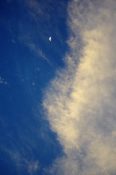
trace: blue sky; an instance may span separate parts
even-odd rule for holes
[[[116,45],[116,4],[115,0],[105,0],[101,1],[89,0],[64,0],[60,1],[54,0],[2,0],[0,3],[0,37],[1,41],[0,50],[0,172],[4,175],[62,175],[116,175],[116,110],[115,106],[116,102],[116,73],[115,69],[116,61],[115,55]],[[52,38],[51,43],[48,37]]]
[[[67,0],[61,2],[49,0],[44,1],[33,1],[31,0],[27,1],[11,0],[9,1],[5,0],[0,2],[0,37],[1,41],[0,50],[0,134],[0,152],[1,156],[0,161],[0,172],[3,174],[36,174],[39,170],[39,174],[43,174],[43,172],[52,162],[56,157],[62,154],[62,149],[56,138],[56,134],[51,130],[42,108],[42,98],[45,88],[54,75],[55,72],[58,67],[64,67],[64,56],[66,51],[68,50],[68,46],[66,42],[68,36],[67,23]],[[38,169],[34,171],[34,166],[29,171],[29,166],[34,163],[39,165]],[[52,42],[49,42],[49,36],[52,36]]]

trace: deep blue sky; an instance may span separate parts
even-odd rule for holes
[[[68,0],[26,0],[0,0],[0,42],[1,40],[0,49],[0,175],[20,175],[37,174],[41,175],[45,174],[46,169],[51,165],[53,160],[63,154],[60,144],[58,143],[56,134],[51,131],[46,117],[44,114],[42,107],[42,96],[46,87],[51,79],[54,77],[57,69],[64,66],[64,57],[68,47],[66,42],[68,37],[67,16],[67,8]],[[33,166],[29,171],[29,166],[33,165],[35,162],[39,162],[39,169],[35,172]],[[53,38],[51,43],[48,39],[50,35]]]

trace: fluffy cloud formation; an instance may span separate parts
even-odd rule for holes
[[[52,130],[56,132],[59,140],[64,150],[65,156],[55,162],[53,166],[51,174],[64,175],[114,175],[116,172],[116,57],[115,53],[116,49],[116,0],[103,0],[102,2],[98,1],[78,1],[74,0],[69,3],[69,14],[68,21],[71,32],[71,35],[68,42],[70,47],[70,53],[67,53],[66,60],[66,66],[64,70],[59,70],[46,92],[44,100],[44,107],[47,113]]]

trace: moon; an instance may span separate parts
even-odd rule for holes
[[[52,37],[50,35],[49,39],[50,43],[52,41]]]

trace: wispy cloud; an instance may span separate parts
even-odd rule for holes
[[[4,78],[0,76],[0,85],[7,85],[8,83]]]
[[[49,62],[48,58],[46,57],[42,50],[38,47],[37,46],[34,42],[30,43],[32,42],[28,43],[30,42],[26,43],[25,43],[27,47],[28,45],[28,48],[36,54],[36,55]]]
[[[38,160],[30,159],[30,160],[25,156],[23,154],[23,156],[18,152],[13,151],[15,152],[13,152],[6,149],[5,148],[5,152],[9,153],[7,154],[10,155],[11,159],[11,161],[15,163],[16,167],[16,171],[21,173],[21,172],[25,171],[26,172],[30,175],[32,175],[39,172],[40,168],[40,164]]]
[[[44,98],[44,107],[47,113],[49,122],[50,122],[52,130],[57,133],[59,142],[60,142],[64,150],[65,156],[57,160],[54,164],[51,172],[53,173],[65,175],[99,175],[97,174],[110,175],[116,173],[116,106],[116,58],[115,54],[116,46],[116,11],[115,13],[116,4],[115,0],[107,1],[109,0],[97,1],[79,1],[73,0],[69,5],[69,26],[71,31],[71,35],[68,42],[71,49],[71,53],[67,53],[66,62],[66,68],[63,70],[59,70],[55,78],[51,83]],[[80,49],[79,37],[81,38],[82,45]]]
[[[45,13],[42,8],[42,6],[40,2],[36,0],[25,0],[26,4],[29,9],[31,14],[35,19],[36,21],[37,19],[37,18],[41,16],[41,18],[44,14],[45,16]]]

